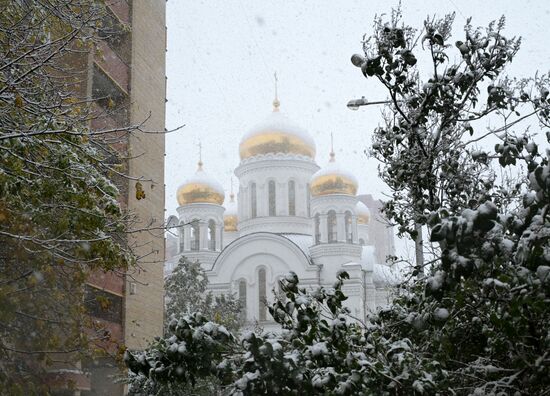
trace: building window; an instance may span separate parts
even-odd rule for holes
[[[296,214],[296,205],[295,198],[296,200],[295,187],[295,182],[292,180],[288,182],[288,211],[290,216],[295,216]]]
[[[252,183],[250,187],[251,201],[251,217],[253,218],[257,217],[257,201],[256,184],[254,183]]]
[[[193,219],[191,223],[190,232],[191,250],[194,251],[198,251],[200,248],[200,232],[199,223],[197,219]]]
[[[239,282],[239,290],[238,294],[239,298],[241,313],[240,311],[241,320],[246,320],[246,307],[247,293],[247,289],[246,280],[242,279]]]
[[[337,221],[336,214],[334,210],[330,210],[328,213],[327,219],[328,243],[333,243],[337,242]]]
[[[276,216],[276,190],[275,181],[271,180],[268,184],[268,198],[269,216]]]
[[[116,323],[122,323],[123,301],[122,297],[94,287],[89,285],[85,285],[84,292],[84,300],[86,309],[88,314],[93,317]]]
[[[321,235],[320,234],[320,215],[317,213],[314,217],[314,222],[315,240],[315,244],[319,244]]]
[[[215,221],[211,219],[208,224],[208,234],[209,250],[216,250],[216,226]]]
[[[259,321],[266,321],[266,313],[267,309],[266,304],[267,304],[266,293],[266,273],[265,269],[261,268],[258,273],[259,301],[258,300],[259,306]]]
[[[125,64],[129,64],[131,60],[131,56],[130,33],[108,7],[106,7],[101,14],[101,21],[98,33],[101,39],[108,43],[109,47],[114,51]]]
[[[182,221],[179,226],[179,250],[180,253],[184,251],[185,249],[184,241],[185,239],[185,229],[184,222]]]
[[[346,210],[344,219],[345,223],[345,228],[346,242],[348,243],[352,243],[353,241],[352,226],[352,217],[351,212],[347,211]]]
[[[108,116],[112,118],[117,122],[124,123],[128,121],[128,109],[129,99],[127,94],[116,84],[112,78],[102,71],[100,67],[94,64],[93,66],[92,83],[92,97],[105,113],[101,117]]]

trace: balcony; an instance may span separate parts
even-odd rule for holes
[[[200,241],[198,240],[192,240],[190,243],[190,250],[193,251],[199,251],[200,249]]]
[[[94,65],[93,70],[92,97],[105,113],[103,113],[120,125],[126,125],[129,119],[129,101],[127,93],[116,84],[114,80],[103,71],[98,65]]]
[[[130,22],[129,17],[129,9],[128,4],[122,1],[119,1],[116,7],[114,2],[110,7],[107,8],[107,12],[102,16],[100,32],[99,33],[99,37],[105,41],[125,64],[129,64],[131,59],[131,38],[129,26]]]
[[[208,246],[209,250],[214,251],[216,250],[216,241],[214,240],[209,240]]]
[[[129,66],[120,59],[120,58],[105,41],[99,43],[98,47],[101,52],[101,56],[96,57],[95,61],[125,92],[129,92],[129,79],[130,71]]]

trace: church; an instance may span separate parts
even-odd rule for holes
[[[169,216],[168,226],[177,236],[177,253],[166,262],[164,274],[169,275],[182,256],[201,263],[207,274],[210,288],[214,294],[230,293],[238,296],[244,308],[243,314],[248,324],[257,324],[268,330],[274,326],[266,305],[278,291],[280,279],[291,270],[298,275],[301,285],[307,288],[331,287],[338,272],[345,270],[351,276],[344,286],[348,307],[354,317],[363,320],[369,311],[387,305],[392,286],[398,281],[398,274],[385,264],[377,249],[386,247],[385,254],[393,254],[393,235],[391,229],[373,219],[372,210],[357,197],[358,181],[353,174],[340,166],[333,150],[327,155],[328,163],[321,168],[315,163],[316,145],[309,133],[287,118],[280,110],[280,104],[277,97],[273,103],[273,111],[259,124],[249,130],[242,138],[239,146],[240,164],[234,171],[239,183],[237,197],[231,192],[227,198],[221,184],[207,173],[204,164],[199,160],[197,172],[177,189],[177,216]],[[372,226],[377,226],[377,232],[373,234]]]

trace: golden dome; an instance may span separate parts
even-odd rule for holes
[[[339,168],[334,159],[334,153],[331,151],[331,158],[328,165],[315,173],[311,179],[310,188],[312,196],[320,196],[334,194],[356,195],[358,184],[356,178],[350,173]]]
[[[314,142],[308,132],[290,122],[284,115],[279,112],[279,103],[277,99],[274,102],[274,110],[266,120],[249,131],[242,139],[239,147],[239,151],[241,160],[253,157],[258,155],[275,154],[277,153],[301,155],[314,159],[316,151]]]
[[[363,202],[359,201],[356,206],[357,224],[364,225],[368,224],[368,223],[370,219],[370,211],[368,208]]]
[[[224,200],[224,194],[223,187],[215,180],[209,177],[202,169],[202,162],[199,161],[197,171],[194,176],[180,186],[177,191],[177,200],[180,206],[196,203],[208,203],[221,205]]]
[[[237,231],[238,216],[237,215],[237,207],[236,203],[234,199],[234,195],[232,192],[230,195],[230,201],[226,205],[226,209],[224,213],[224,231],[229,232],[233,232]]]

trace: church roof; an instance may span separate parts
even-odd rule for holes
[[[240,144],[239,149],[241,159],[273,153],[294,154],[305,156],[314,159],[316,150],[314,141],[307,131],[291,121],[283,114],[277,110],[272,112],[264,121],[258,124],[247,132],[243,137]]]
[[[224,190],[220,183],[206,173],[203,169],[203,165],[202,161],[199,161],[197,170],[195,174],[184,182],[177,190],[177,200],[180,206],[196,203],[208,203],[220,205],[224,202]]]
[[[235,201],[233,192],[231,192],[229,202],[224,203],[225,210],[224,215],[224,230],[227,232],[233,232],[237,231],[238,215],[238,209],[237,204]]]
[[[310,186],[311,194],[314,196],[318,196],[334,194],[356,195],[358,184],[356,177],[350,172],[342,168],[335,160],[334,152],[330,152],[330,160],[327,165],[319,170],[311,177]]]
[[[279,234],[289,240],[299,247],[309,259],[310,256],[309,249],[310,245],[311,246],[314,244],[313,237],[309,235],[301,234],[292,234],[288,233],[290,234]]]
[[[369,222],[371,214],[370,215],[370,211],[368,208],[362,201],[358,201],[356,207],[357,223],[360,224],[366,224]]]

